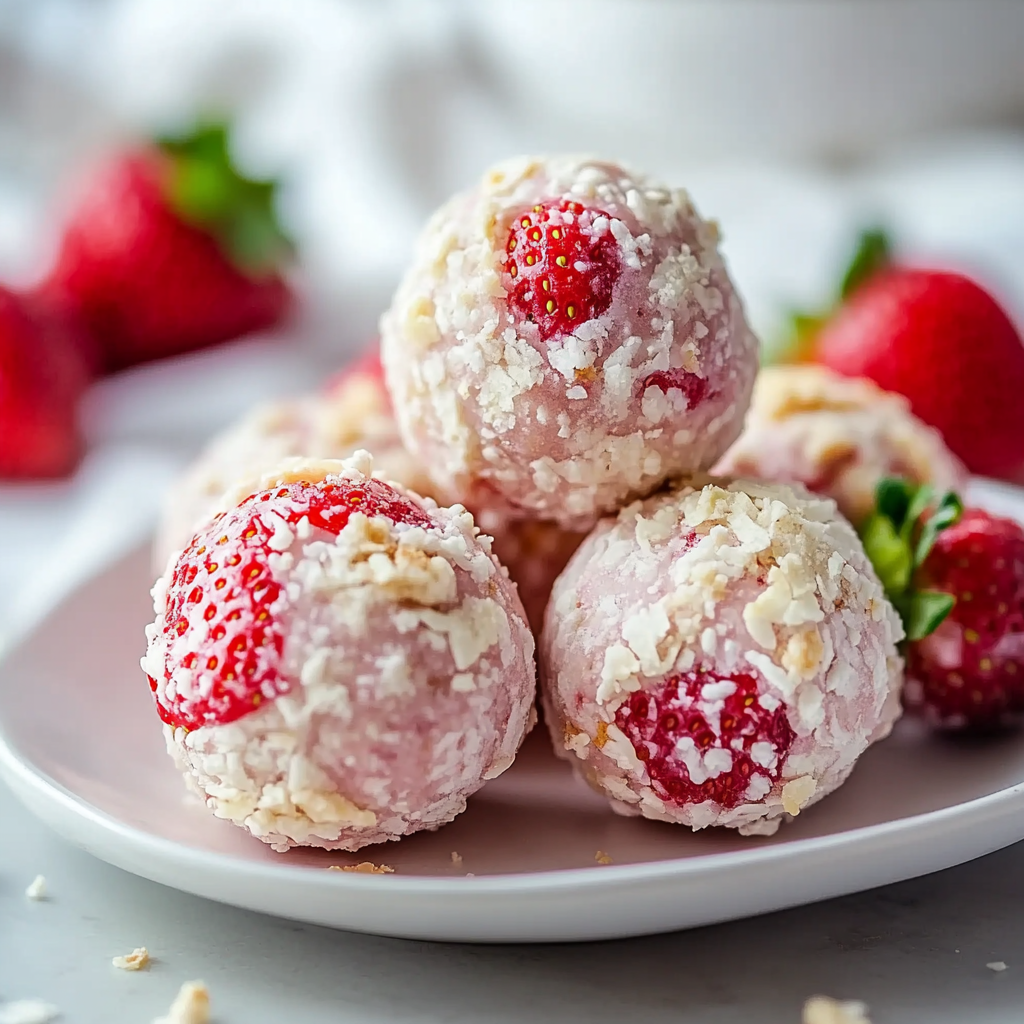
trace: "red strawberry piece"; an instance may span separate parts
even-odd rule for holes
[[[632,743],[638,758],[645,763],[654,789],[663,799],[679,806],[711,800],[728,810],[747,800],[749,783],[761,778],[764,794],[776,783],[795,736],[783,705],[769,696],[759,696],[757,678],[743,673],[727,677],[707,671],[672,676],[653,690],[635,692],[617,709],[616,724]]]
[[[694,409],[708,394],[708,383],[707,379],[691,372],[680,369],[665,371],[655,371],[648,375],[642,383],[641,391],[644,392],[651,387],[659,388],[666,394],[673,390],[678,390],[683,394],[686,400],[688,409]]]
[[[82,447],[77,422],[78,401],[89,380],[89,363],[86,353],[69,326],[41,309],[32,300],[0,288],[0,478],[17,479],[58,477],[69,473],[76,466]]]
[[[504,282],[510,309],[522,319],[535,323],[544,342],[570,333],[580,324],[598,317],[608,309],[622,267],[618,244],[607,226],[600,235],[594,232],[595,221],[602,217],[606,224],[611,218],[605,213],[568,199],[536,206],[518,216],[509,230],[504,265]]]
[[[891,267],[863,282],[816,337],[815,359],[845,376],[868,377],[884,389],[906,395],[915,415],[939,430],[949,446],[973,472],[1002,477],[1024,468],[1024,343],[1011,321],[994,299],[974,282],[956,273]]]
[[[273,213],[274,184],[243,178],[230,161],[226,128],[208,125],[183,138],[171,139],[117,156],[85,183],[63,234],[56,262],[42,287],[43,294],[73,307],[94,337],[106,368],[111,370],[217,343],[277,324],[290,306],[291,293],[281,271],[292,250]]]
[[[931,588],[954,596],[956,601],[948,615],[932,634],[908,645],[905,702],[946,727],[988,729],[1024,720],[1024,531],[1018,523],[975,508],[964,512],[959,522],[940,532],[920,572],[924,582]]]
[[[356,511],[418,526],[430,526],[428,515],[389,485],[374,479],[358,481],[294,483],[254,494],[202,530],[178,558],[168,587],[163,632],[166,649],[163,685],[149,676],[163,722],[190,729],[234,721],[290,689],[293,681],[281,675],[280,663],[287,630],[288,600],[282,575],[274,569],[272,555],[281,548],[282,522],[291,530],[305,517],[314,533],[335,537]]]

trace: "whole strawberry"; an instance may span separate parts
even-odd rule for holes
[[[915,415],[941,432],[949,448],[974,472],[1003,478],[1024,469],[1024,343],[1010,319],[989,293],[960,273],[893,267],[878,272],[859,287],[816,335],[814,359],[844,375],[869,378],[884,389],[905,395]]]
[[[948,495],[929,517],[923,511],[932,499],[926,487],[915,492],[902,483],[887,481],[879,490],[879,509],[863,529],[865,546],[907,626],[905,705],[946,729],[990,730],[1024,721],[1024,529],[1017,523],[976,508],[961,512],[957,500]]]
[[[227,129],[222,125],[204,125],[189,135],[166,139],[116,157],[86,182],[65,229],[55,264],[42,287],[43,295],[72,307],[93,336],[105,367],[110,370],[224,341],[278,323],[290,305],[291,294],[282,272],[292,248],[274,216],[275,184],[245,178],[236,170],[229,155]]]
[[[77,403],[89,379],[89,359],[69,326],[44,312],[30,299],[0,288],[0,479],[32,479],[64,476],[73,469],[81,453],[81,442],[77,424]]]

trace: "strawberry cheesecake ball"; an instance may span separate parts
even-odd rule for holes
[[[381,324],[383,361],[406,446],[428,465],[442,491],[473,506],[496,498],[521,517],[553,520],[570,529],[587,529],[598,516],[657,489],[666,479],[712,466],[739,434],[757,367],[757,346],[718,250],[717,227],[699,216],[685,190],[669,189],[608,162],[563,157],[513,160],[491,169],[475,189],[452,198],[427,224],[412,264]]]
[[[735,828],[744,834],[773,834],[785,815],[794,815],[842,785],[866,747],[887,735],[898,716],[902,665],[896,646],[904,632],[856,536],[833,503],[795,487],[738,481],[691,486],[627,506],[616,519],[603,521],[579,549],[555,585],[542,636],[541,669],[545,715],[557,750],[591,786],[608,797],[615,811],[701,828],[714,825]]]
[[[393,416],[377,348],[373,347],[360,359],[342,371],[321,392],[262,404],[213,440],[167,494],[154,547],[155,571],[162,571],[169,557],[183,550],[198,529],[223,508],[227,495],[290,457],[344,459],[361,448],[372,453],[377,473],[420,494],[430,494],[432,486],[421,464],[406,452]]]
[[[345,462],[287,462],[200,531],[154,587],[155,622],[147,628],[149,646],[143,661],[171,755],[215,815],[235,823],[280,852],[297,845],[352,850],[448,823],[465,808],[468,795],[509,767],[532,721],[535,690],[534,643],[516,592],[463,508],[447,509],[372,477],[370,458],[362,452]]]
[[[914,417],[905,398],[882,390],[867,380],[841,376],[823,367],[808,365],[766,367],[759,373],[744,431],[713,472],[772,481],[794,481],[835,500],[842,514],[857,524],[874,508],[876,486],[884,477],[903,477],[914,483],[930,483],[939,491],[963,489],[969,477],[964,466],[948,449],[937,431]]]

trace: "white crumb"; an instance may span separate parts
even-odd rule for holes
[[[60,1015],[58,1008],[41,1000],[27,999],[0,1004],[0,1024],[48,1024]]]
[[[112,960],[112,965],[117,968],[127,971],[138,971],[148,966],[151,961],[151,958],[146,947],[137,947],[130,954],[119,956],[115,956]]]
[[[842,1002],[823,996],[815,996],[807,1000],[803,1009],[803,1024],[870,1024],[867,1014],[867,1008],[864,1003],[857,1001],[846,1001]]]
[[[206,1024],[210,1021],[209,1006],[209,993],[204,983],[200,981],[183,983],[166,1016],[155,1019],[153,1024]]]
[[[1007,964],[1002,961],[994,961],[986,964],[986,967],[990,970],[997,973],[1005,971],[1007,968]]]
[[[47,896],[47,890],[46,879],[42,874],[36,876],[25,890],[25,895],[29,900],[38,901],[44,900]]]

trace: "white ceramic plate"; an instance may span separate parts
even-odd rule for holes
[[[155,881],[226,903],[324,925],[388,935],[442,940],[523,941],[598,939],[664,931],[746,916],[877,886],[955,865],[1024,838],[1024,737],[972,743],[936,740],[906,721],[889,740],[867,752],[846,786],[770,839],[747,839],[717,830],[695,835],[674,826],[614,816],[553,757],[541,732],[532,736],[515,766],[474,798],[464,816],[436,833],[419,835],[354,856],[297,850],[280,856],[189,800],[163,749],[156,716],[138,662],[150,610],[148,554],[140,549],[77,590],[9,654],[0,673],[0,770],[22,801],[55,830],[102,859]],[[974,500],[1024,519],[1024,491],[978,482]],[[366,859],[393,865],[395,874],[374,876],[325,870]],[[596,863],[598,850],[612,863]]]

